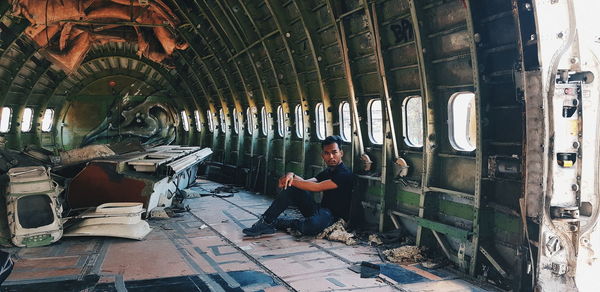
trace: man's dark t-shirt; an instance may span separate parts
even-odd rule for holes
[[[316,175],[317,182],[321,182],[330,179],[338,186],[336,189],[328,190],[323,192],[323,198],[321,203],[321,207],[331,210],[334,217],[338,218],[342,218],[348,221],[349,217],[351,201],[353,182],[354,177],[351,171],[342,163],[333,168],[328,168]]]

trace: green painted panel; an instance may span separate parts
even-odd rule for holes
[[[367,194],[376,195],[378,196],[381,195],[382,187],[383,186],[379,183],[373,183],[369,185],[367,189]]]
[[[419,205],[420,199],[420,195],[416,193],[406,191],[402,190],[398,190],[396,194],[396,201],[404,205],[414,206],[418,207]]]
[[[439,212],[448,215],[465,219],[472,220],[474,216],[474,210],[473,206],[458,203],[450,201],[444,200],[439,200]]]
[[[497,229],[503,230],[516,233],[520,231],[521,229],[521,224],[519,218],[512,216],[499,212],[494,212],[493,216],[494,224],[494,228]]]
[[[472,232],[452,226],[438,222],[429,220],[424,218],[414,217],[415,221],[420,225],[426,228],[431,229],[436,231],[458,239],[465,241],[470,239]]]

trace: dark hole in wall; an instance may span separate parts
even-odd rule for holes
[[[17,203],[17,211],[20,225],[24,228],[36,228],[48,225],[54,222],[54,217],[50,198],[46,195],[31,195],[29,196],[25,196],[20,198]]]

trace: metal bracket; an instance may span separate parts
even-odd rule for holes
[[[546,245],[545,245],[548,256],[551,256],[555,254],[561,250],[562,248],[562,246],[558,237],[552,236],[548,238]]]
[[[558,275],[564,275],[567,271],[567,266],[566,264],[552,263],[551,270],[552,268],[552,273]]]
[[[580,213],[579,211],[579,207],[550,207],[550,212],[551,218],[554,220],[567,221],[579,221],[579,217]]]
[[[501,275],[502,277],[507,278],[508,278],[508,274],[507,273],[501,266],[498,261],[495,260],[492,256],[484,247],[480,246],[480,248],[479,248],[481,252],[492,265]]]

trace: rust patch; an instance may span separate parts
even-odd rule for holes
[[[144,203],[144,207],[148,207],[146,200],[143,196],[143,191],[146,185],[143,181],[135,179],[128,178],[123,175],[118,173],[108,165],[100,163],[94,163],[89,165],[74,178],[69,187],[68,200],[71,208],[94,207],[104,203],[113,202],[139,202]]]

